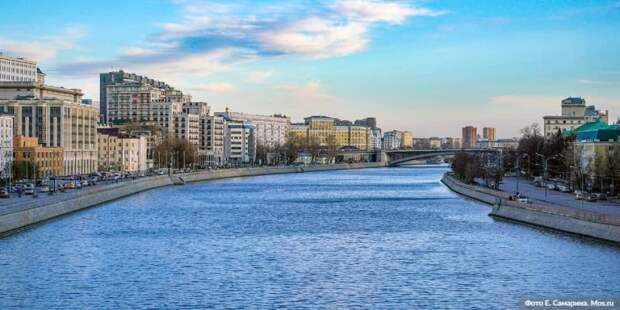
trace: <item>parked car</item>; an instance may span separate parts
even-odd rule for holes
[[[566,185],[562,184],[558,184],[557,187],[558,190],[562,192],[566,193],[570,192],[570,188]]]
[[[76,186],[75,182],[71,181],[71,182],[66,183],[63,188],[66,189],[75,189],[76,187]]]
[[[606,201],[608,199],[606,194],[604,193],[599,193],[595,194],[597,199],[602,201]]]
[[[530,203],[530,202],[529,198],[525,197],[518,197],[517,200],[518,202],[523,203]]]
[[[583,192],[581,191],[575,191],[575,199],[578,200],[583,200],[585,198]]]
[[[597,200],[597,195],[595,194],[591,194],[586,196],[587,201],[592,202],[596,202]]]
[[[10,198],[10,196],[9,192],[7,188],[1,188],[0,191],[0,198]]]
[[[547,183],[546,187],[548,188],[546,189],[552,190],[556,190],[556,186],[555,183],[551,182],[549,183]]]
[[[538,176],[534,178],[533,182],[534,186],[538,187],[542,187],[543,185],[543,181],[542,177]]]

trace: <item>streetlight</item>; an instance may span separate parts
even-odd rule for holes
[[[543,161],[544,174],[543,175],[543,182],[545,189],[545,202],[547,199],[548,193],[547,182],[546,182],[548,171],[548,163],[549,159],[552,159],[556,157],[561,156],[561,154],[557,154],[548,158],[541,154],[537,153],[534,155],[541,157]]]
[[[529,160],[529,154],[527,153],[523,153],[518,155],[516,160],[517,174],[517,178],[516,189],[517,193],[520,193],[519,188],[519,183],[521,170],[520,165],[520,160],[521,158],[525,158],[527,156]]]

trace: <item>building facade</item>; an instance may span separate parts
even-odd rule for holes
[[[476,147],[477,143],[478,143],[477,128],[472,126],[467,126],[463,128],[462,129],[462,147],[467,149],[468,148],[472,148]]]
[[[82,92],[77,89],[70,89],[45,85],[38,82],[0,82],[0,113],[14,115],[14,135],[30,137],[36,137],[42,147],[53,148],[62,148],[64,153],[64,175],[87,174],[97,170],[97,149],[96,130],[98,118],[98,113],[94,107],[81,104]]]
[[[37,63],[20,57],[19,58],[13,57],[8,56],[0,53],[0,81],[28,82],[35,82],[37,79]]]
[[[257,144],[271,148],[281,145],[285,145],[290,126],[290,118],[286,116],[277,114],[269,116],[236,112],[232,112],[227,109],[226,112],[219,112],[214,114],[223,117],[227,119],[245,121],[254,124],[256,131],[256,136]]]
[[[403,131],[401,135],[401,139],[400,148],[413,148],[413,134],[409,131]]]
[[[290,131],[293,135],[304,139],[310,143],[315,143],[323,147],[332,145],[338,148],[353,148],[361,150],[372,150],[372,144],[371,138],[372,134],[372,129],[368,127],[353,125],[351,122],[338,120],[338,119],[325,116],[312,116],[304,119],[304,124],[291,124]]]
[[[496,129],[492,127],[484,127],[483,130],[483,139],[487,139],[489,141],[495,141],[496,139]]]
[[[402,132],[396,130],[392,130],[392,131],[385,132],[383,136],[383,149],[386,150],[391,150],[400,149],[403,138],[402,137]],[[413,142],[413,137],[412,139],[412,144]]]
[[[44,147],[40,145],[36,137],[16,136],[14,138],[14,144],[15,164],[19,166],[22,163],[26,163],[28,168],[32,167],[33,171],[31,172],[26,171],[24,175],[36,175],[36,177],[40,179],[53,176],[59,176],[63,175],[65,171],[64,166],[64,152],[62,147]]]
[[[14,118],[12,115],[0,114],[0,179],[5,179],[10,178],[12,171],[12,165],[14,157],[13,129],[13,122]]]
[[[99,129],[97,134],[98,144],[98,167],[99,171],[137,172],[147,170],[147,138],[143,136],[132,136],[122,135],[118,129],[114,128],[107,128],[103,129]]]
[[[206,167],[210,166],[212,167],[216,167],[224,165],[226,161],[225,150],[225,140],[227,136],[227,129],[226,120],[220,116],[208,116],[200,118],[200,125],[199,162],[201,166]]]
[[[578,97],[569,97],[561,101],[561,115],[549,116],[544,116],[543,119],[544,126],[543,133],[546,138],[556,133],[568,130],[572,130],[584,124],[596,121],[600,119],[606,123],[608,122],[608,111],[602,112],[596,109],[595,106],[587,106],[585,99]]]
[[[256,157],[256,145],[255,126],[251,123],[239,120],[226,119],[226,135],[224,141],[224,150],[227,163],[234,164],[246,164],[253,163]]]

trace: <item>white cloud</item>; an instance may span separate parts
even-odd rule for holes
[[[276,30],[263,33],[259,36],[259,40],[265,49],[286,54],[297,54],[315,57],[329,57],[347,55],[362,50],[368,42],[367,35],[367,25],[360,23],[341,23],[316,17],[312,17],[291,24]]]
[[[77,48],[77,42],[87,34],[81,27],[73,26],[64,29],[61,33],[42,37],[30,40],[18,40],[0,35],[0,50],[4,51],[15,56],[22,57],[39,62],[49,61],[55,58],[59,51]]]
[[[448,12],[443,10],[438,11],[426,8],[420,8],[411,6],[396,2],[390,2],[371,0],[339,0],[330,6],[335,11],[343,15],[358,21],[367,22],[384,22],[392,24],[398,24],[402,23],[408,18],[412,16],[438,16],[446,14]]]
[[[600,85],[604,86],[615,85],[620,85],[620,81],[610,81],[596,80],[582,79],[578,82],[582,84],[595,85]]]

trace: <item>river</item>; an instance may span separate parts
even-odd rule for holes
[[[575,296],[617,296],[620,289],[620,248],[611,245],[574,236],[488,218],[488,206],[464,199],[450,192],[439,181],[446,168],[382,168],[237,178],[152,190],[55,220],[0,240],[0,309],[15,308],[41,309],[144,308],[270,308],[281,307],[336,308],[518,308],[520,298],[537,296],[550,297]]]

